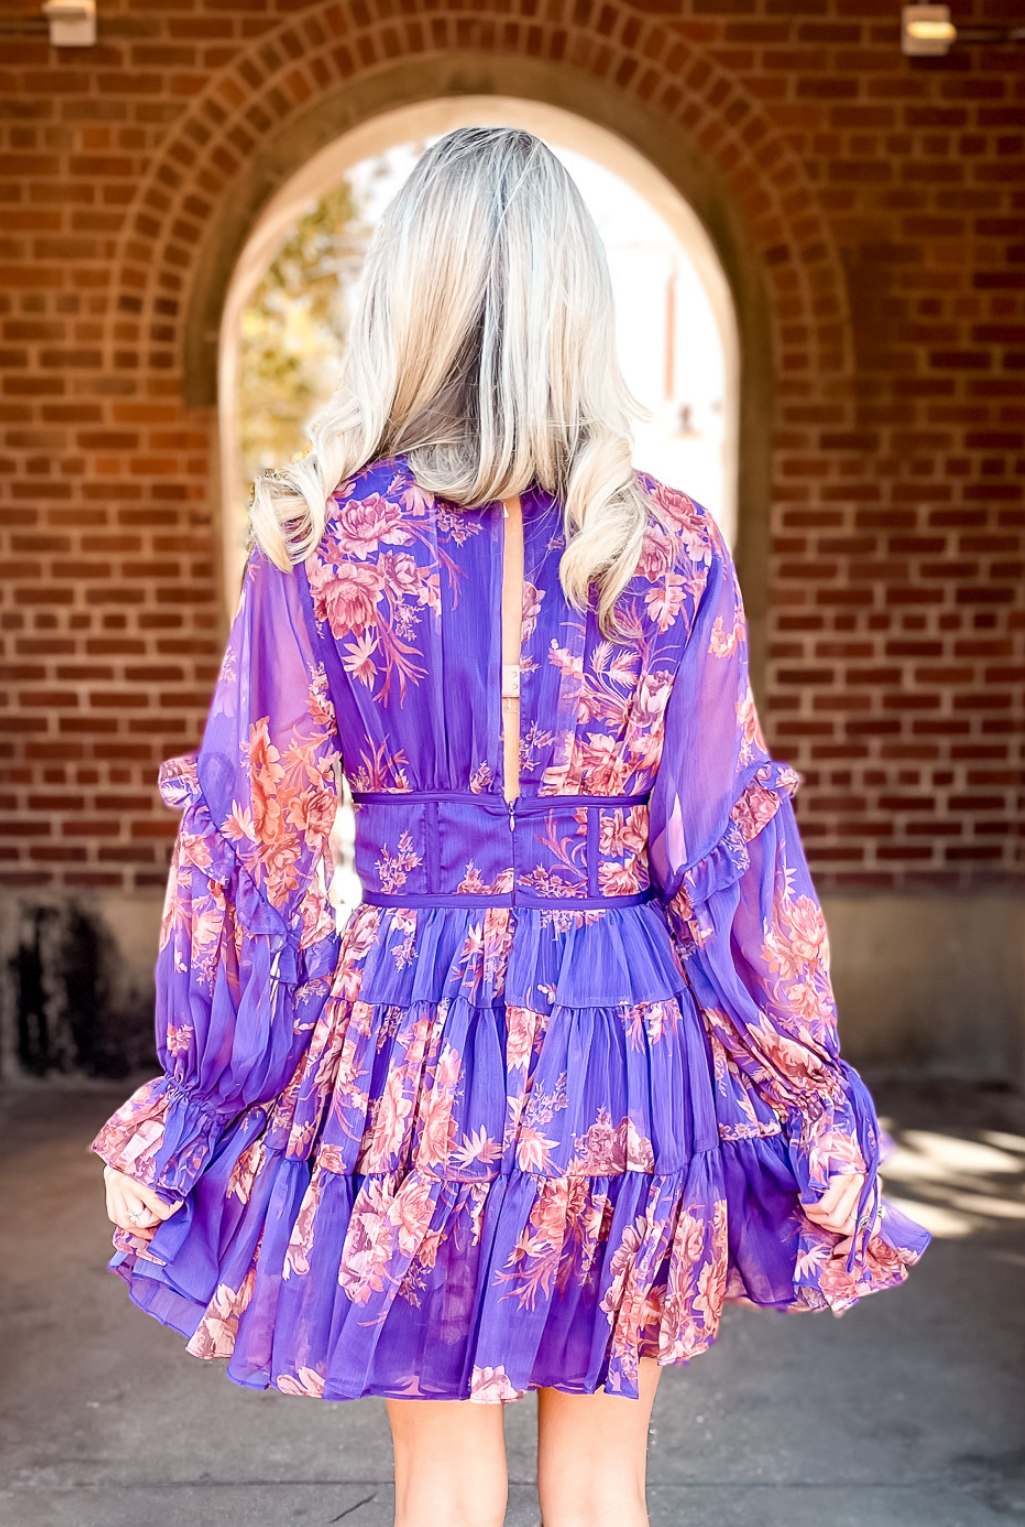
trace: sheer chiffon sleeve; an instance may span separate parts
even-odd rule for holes
[[[929,1242],[929,1234],[881,1196],[879,1164],[892,1147],[862,1077],[841,1054],[827,928],[796,821],[792,799],[803,779],[793,768],[769,755],[749,681],[746,620],[736,571],[723,537],[709,516],[709,566],[666,710],[664,745],[650,800],[649,851],[652,871],[685,976],[703,1018],[714,1060],[719,1131],[732,1187],[734,1271],[731,1297],[795,1307],[843,1309],[861,1294],[901,1281]],[[759,1205],[793,1196],[793,1290],[760,1276],[751,1240],[758,1235]],[[859,1227],[846,1259],[832,1255],[841,1238],[815,1226],[800,1209],[819,1200],[834,1173],[865,1172],[858,1205]]]
[[[100,1130],[90,1147],[109,1165],[152,1187],[169,1203],[187,1196],[225,1128],[246,1109],[279,1097],[297,1070],[327,993],[339,942],[328,894],[331,870],[329,841],[338,799],[336,722],[306,609],[305,569],[282,572],[257,551],[249,563],[200,749],[164,763],[158,780],[165,803],[182,811],[168,882],[155,973],[157,1050],[163,1073],[142,1085]]]

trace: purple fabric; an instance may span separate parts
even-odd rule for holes
[[[542,795],[509,801],[488,791],[358,792],[353,793],[358,826],[355,860],[365,900],[380,905],[544,905],[556,898],[568,898],[576,909],[649,900],[655,895],[645,859],[647,792],[628,795],[565,794],[554,798]]]
[[[305,566],[286,574],[253,555],[199,753],[164,765],[160,788],[182,814],[157,957],[157,1035],[163,1074],[136,1091],[92,1141],[103,1159],[183,1206],[148,1239],[117,1230],[111,1263],[138,1305],[185,1336],[194,1355],[224,1357],[235,1383],[339,1400],[366,1394],[507,1401],[538,1385],[636,1396],[639,1357],[684,1363],[714,1342],[724,1301],[841,1314],[864,1295],[902,1283],[930,1237],[879,1193],[878,1167],[889,1143],[861,1077],[840,1055],[826,930],[792,810],[800,776],[768,754],[750,692],[742,602],[729,552],[709,513],[646,475],[652,508],[636,573],[618,603],[631,639],[613,644],[561,594],[562,508],[542,491],[526,492],[519,800],[504,800],[500,724],[502,508],[460,510],[421,491],[401,457],[373,463],[337,490],[325,536]],[[365,896],[338,931],[327,896],[340,767],[356,800],[356,861]],[[845,1258],[803,1212],[837,1171],[864,1170],[863,1225]]]

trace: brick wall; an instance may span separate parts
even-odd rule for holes
[[[479,0],[100,0],[100,41],[94,49],[53,51],[17,0],[0,17],[0,355],[3,711],[0,715],[0,883],[22,895],[160,892],[174,820],[157,803],[156,765],[197,740],[224,636],[219,594],[215,409],[188,405],[189,304],[220,209],[299,116],[408,58],[423,57],[427,90],[437,50],[472,50],[501,70],[529,59],[600,87],[608,120],[638,112],[719,186],[766,292],[770,372],[766,563],[744,562],[745,588],[767,581],[763,707],[772,747],[806,773],[798,814],[822,890],[1005,887],[1020,870],[1025,602],[1023,598],[1025,49],[971,48],[934,62],[900,56],[897,0]],[[954,5],[960,21],[1011,20],[1010,9]]]

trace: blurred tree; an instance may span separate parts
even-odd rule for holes
[[[242,316],[237,399],[242,476],[248,494],[253,479],[263,471],[284,465],[309,445],[306,426],[330,398],[337,381],[348,321],[347,291],[363,260],[370,231],[359,215],[351,186],[344,181],[319,200],[296,222],[255,290]]]

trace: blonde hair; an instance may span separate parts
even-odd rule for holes
[[[598,619],[605,635],[617,634],[612,606],[637,566],[650,501],[633,466],[630,418],[646,414],[627,389],[616,356],[612,289],[600,234],[571,176],[543,141],[520,128],[468,127],[449,132],[426,151],[385,211],[371,240],[336,393],[310,427],[312,447],[302,459],[256,480],[251,515],[252,536],[282,569],[307,558],[324,532],[328,500],[337,487],[371,461],[403,453],[419,486],[459,505],[475,506],[520,494],[534,482],[563,503],[566,545],[558,570],[566,598],[578,609],[587,608],[591,581],[599,586]]]

